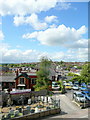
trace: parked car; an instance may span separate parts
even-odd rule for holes
[[[77,85],[75,85],[71,88],[74,90],[79,90],[79,86]]]
[[[66,81],[63,81],[63,85],[66,85]]]
[[[73,83],[71,82],[68,83],[72,86],[70,87],[73,87]]]
[[[90,92],[88,91],[82,91],[82,93],[85,97],[86,99],[90,101]]]
[[[79,85],[79,83],[80,82],[76,81],[75,80],[74,85]]]
[[[90,90],[90,83],[88,83],[87,88],[89,88]]]
[[[76,90],[73,94],[73,99],[74,97],[75,101],[80,102],[86,102],[87,101],[85,97],[81,92],[77,91]]]
[[[80,88],[81,91],[88,91],[88,89],[86,85],[82,85]]]
[[[65,89],[72,89],[71,85],[69,84],[71,83],[66,83],[65,85]]]
[[[52,82],[52,90],[59,90],[60,89],[60,85],[56,82]]]
[[[86,99],[90,101],[90,93],[87,93],[86,95]]]

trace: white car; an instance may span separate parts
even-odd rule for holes
[[[52,90],[59,90],[60,89],[60,85],[56,82],[52,82]]]
[[[69,82],[71,86],[72,87],[73,87],[73,83],[71,82]]]
[[[63,81],[63,85],[66,85],[66,81]]]
[[[79,86],[77,85],[75,85],[71,88],[74,90],[79,90]]]
[[[80,102],[86,102],[86,98],[85,97],[81,92],[75,91],[73,94],[73,99],[74,97],[75,101]]]

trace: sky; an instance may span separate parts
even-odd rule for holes
[[[44,56],[54,61],[60,61],[62,60],[66,62],[72,62],[77,61],[83,62],[88,60],[88,2],[61,2],[61,0],[43,0],[43,3],[42,0],[9,0],[0,0],[0,47],[0,62],[3,63],[13,63],[34,62],[38,62]]]

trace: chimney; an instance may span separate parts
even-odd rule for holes
[[[21,67],[19,70],[20,74],[22,70],[22,69]]]
[[[18,75],[18,69],[14,72],[16,73],[16,78]]]

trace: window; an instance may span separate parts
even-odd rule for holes
[[[24,84],[24,78],[20,78],[20,84]]]
[[[31,84],[36,84],[36,78],[32,78],[31,80]]]

